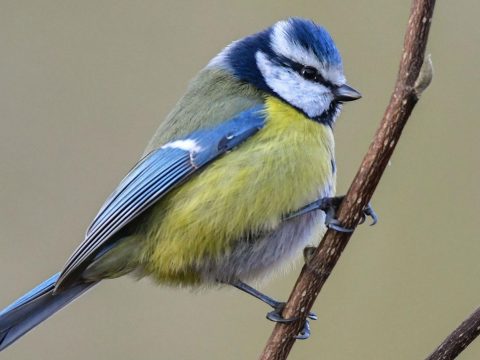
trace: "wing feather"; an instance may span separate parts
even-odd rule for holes
[[[265,120],[262,106],[257,106],[243,112],[237,116],[210,129],[196,131],[184,137],[171,142],[153,151],[142,159],[127,175],[104,204],[88,229],[84,240],[68,260],[55,285],[56,290],[63,289],[76,280],[92,260],[109,240],[128,224],[165,195],[171,190],[185,181],[193,174],[224,153],[233,149],[254,134],[263,127]]]

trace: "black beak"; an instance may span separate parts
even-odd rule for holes
[[[345,84],[338,87],[333,90],[334,99],[339,102],[344,102],[353,101],[358,99],[361,98],[361,94],[356,90],[349,86]]]

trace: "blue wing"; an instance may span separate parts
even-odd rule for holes
[[[62,288],[79,275],[98,252],[102,246],[126,225],[142,213],[171,190],[186,180],[194,173],[221,155],[239,145],[263,127],[265,120],[262,106],[256,106],[239,114],[235,117],[209,129],[197,131],[168,143],[144,157],[127,175],[108,199],[95,218],[86,233],[86,237],[67,262],[56,284],[56,289]]]

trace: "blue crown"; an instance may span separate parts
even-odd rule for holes
[[[288,64],[292,62],[283,55],[276,53],[272,46],[272,35],[276,26],[280,24],[284,24],[284,33],[290,42],[305,49],[305,50],[314,54],[318,59],[322,63],[329,66],[342,66],[342,60],[333,40],[328,32],[322,27],[310,20],[299,18],[291,18],[285,21],[277,23],[270,27],[262,31],[244,38],[235,42],[230,46],[226,48],[221,56],[221,66],[225,67],[241,80],[251,83],[261,89],[270,92],[270,90],[265,83],[256,63],[255,54],[260,51],[267,55],[271,61],[279,63]]]
[[[292,42],[296,43],[304,48],[313,52],[322,63],[333,65],[341,65],[342,61],[340,54],[333,40],[327,30],[310,20],[299,18],[290,18],[287,23],[291,24],[287,33],[289,35]]]

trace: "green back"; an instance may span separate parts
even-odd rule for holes
[[[172,140],[179,137],[184,136],[196,130],[217,124],[236,115],[236,114],[264,101],[264,93],[253,86],[235,79],[232,75],[223,70],[217,69],[205,68],[192,80],[185,95],[179,101],[167,117],[161,124],[145,150],[146,154]]]

